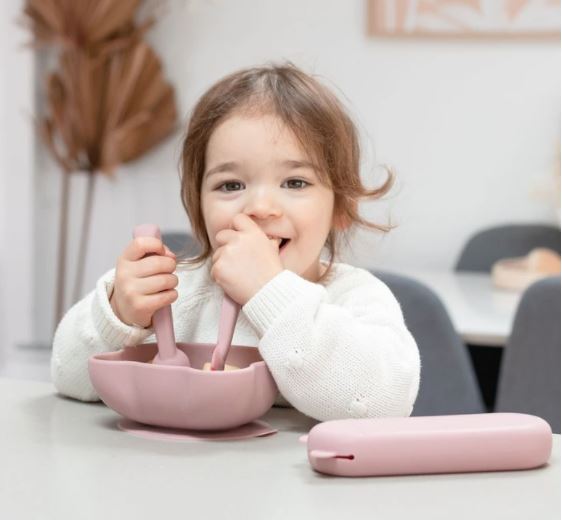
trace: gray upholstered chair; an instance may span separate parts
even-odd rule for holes
[[[455,270],[460,271],[471,271],[490,272],[492,266],[496,261],[505,258],[526,256],[533,248],[544,247],[560,253],[561,247],[561,233],[558,227],[537,224],[533,225],[525,224],[500,226],[487,229],[478,232],[471,237],[463,248],[456,265]]]
[[[162,232],[162,240],[167,247],[177,255],[184,257],[190,257],[195,256],[201,251],[201,247],[196,239],[191,234],[184,232]]]
[[[517,310],[513,329],[506,347],[500,371],[498,394],[495,410],[499,412],[516,412],[533,414],[544,418],[551,426],[553,432],[560,433],[560,413],[561,403],[560,398],[561,328],[561,307],[560,303],[561,291],[560,277],[549,277],[533,284],[524,293]]]
[[[477,383],[467,351],[456,331],[446,310],[440,299],[431,289],[417,281],[404,276],[377,271],[372,273],[387,285],[400,303],[407,326],[417,342],[421,358],[421,379],[419,392],[412,415],[418,416],[425,415],[459,414],[480,413],[485,411]]]
[[[470,237],[459,256],[455,269],[457,271],[491,272],[493,264],[500,259],[526,256],[533,248],[544,247],[560,253],[561,243],[560,228],[541,224],[511,224],[497,226],[479,231]],[[467,344],[467,346],[479,383],[482,395],[488,410],[494,410],[497,393],[498,375],[502,360],[503,348],[491,346]]]

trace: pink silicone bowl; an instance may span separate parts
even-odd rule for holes
[[[177,347],[188,355],[192,366],[164,366],[149,363],[159,351],[155,342],[127,348],[114,352],[95,355],[89,359],[89,374],[94,388],[106,405],[126,418],[149,425],[196,430],[222,430],[236,427],[259,418],[271,408],[277,395],[277,387],[257,348],[253,347],[232,345],[228,355],[228,363],[241,368],[234,371],[201,371],[203,363],[210,362],[215,344],[178,343]]]

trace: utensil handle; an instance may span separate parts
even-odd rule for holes
[[[211,363],[211,370],[223,370],[230,347],[236,323],[240,309],[240,305],[234,301],[225,293],[222,304],[219,326],[219,331],[217,344],[213,352]]]
[[[152,318],[152,322],[158,346],[159,356],[164,360],[175,357],[176,351],[176,346],[171,309],[171,305],[166,305],[155,312]],[[143,224],[135,227],[133,233],[133,238],[146,237],[152,237],[161,239],[161,234],[158,226],[151,224]],[[151,253],[145,256],[150,256],[155,253]]]
[[[221,310],[221,314],[219,326],[218,344],[230,346],[232,339],[237,319],[240,309],[240,305],[234,301],[227,295],[225,293],[223,300]]]

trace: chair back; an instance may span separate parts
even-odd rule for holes
[[[561,248],[561,235],[560,228],[544,225],[528,225],[507,225],[495,227],[478,232],[469,239],[462,251],[456,264],[455,271],[467,271],[490,272],[494,263],[501,259],[526,256],[531,250],[541,247],[548,248],[560,254]]]
[[[454,328],[446,309],[437,295],[428,287],[417,281],[405,276],[377,271],[372,273],[387,285],[400,303],[407,327],[415,338],[420,352],[421,362],[421,376],[419,393],[412,414],[416,416],[481,413],[485,412],[479,388],[467,350]]]
[[[560,398],[561,328],[561,286],[560,277],[549,277],[534,283],[524,293],[517,309],[512,332],[506,346],[501,365],[495,410],[499,412],[518,412],[540,416],[549,423],[554,433],[560,433],[560,414],[561,402]]]

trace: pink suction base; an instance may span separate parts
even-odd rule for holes
[[[227,441],[242,440],[271,435],[278,432],[266,422],[258,420],[248,423],[233,429],[222,431],[197,431],[158,427],[143,424],[127,419],[121,419],[118,423],[119,429],[133,435],[147,439],[184,442],[193,441]]]

